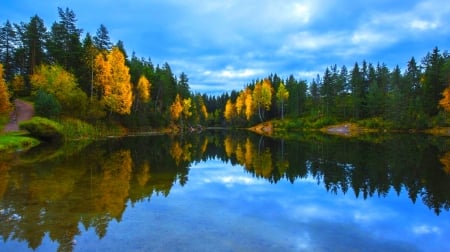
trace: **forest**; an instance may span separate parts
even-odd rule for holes
[[[448,125],[447,112],[450,108],[450,54],[435,47],[418,62],[413,56],[402,70],[398,65],[391,69],[385,64],[357,61],[352,67],[331,65],[311,81],[296,79],[294,75],[281,77],[275,73],[243,84],[242,90],[235,90],[215,96],[193,92],[189,86],[189,79],[186,73],[174,74],[168,62],[154,65],[151,59],[127,53],[123,41],[111,42],[107,27],[100,25],[95,34],[85,33],[76,25],[77,19],[75,13],[68,8],[58,8],[59,19],[48,28],[38,15],[32,16],[28,22],[11,23],[7,20],[0,27],[0,105],[0,117],[7,118],[12,109],[12,102],[16,97],[33,101],[36,115],[57,120],[72,118],[93,124],[100,122],[113,123],[132,131],[169,128],[192,129],[199,126],[248,127],[258,123],[273,120],[297,121],[300,127],[315,127],[347,121],[364,122],[366,126],[393,129],[423,129]]]

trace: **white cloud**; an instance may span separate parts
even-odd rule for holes
[[[424,224],[424,225],[415,226],[412,228],[412,232],[415,234],[420,235],[426,234],[430,234],[434,233],[435,234],[439,234],[441,233],[441,229],[439,227],[427,225]]]
[[[415,19],[410,22],[410,27],[413,29],[424,31],[425,30],[432,30],[438,28],[438,26],[439,26],[437,22],[428,21],[420,19]]]

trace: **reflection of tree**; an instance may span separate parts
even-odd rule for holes
[[[239,164],[256,177],[265,179],[273,183],[285,179],[293,183],[297,180],[312,177],[332,193],[347,193],[351,188],[357,197],[386,196],[392,189],[399,193],[407,193],[413,202],[420,199],[438,214],[444,209],[450,210],[450,176],[448,172],[450,154],[442,153],[446,145],[420,136],[399,136],[388,138],[381,142],[367,142],[323,136],[305,136],[303,140],[294,141],[269,139],[241,132],[220,132],[205,132],[200,135],[137,137],[98,142],[71,156],[59,156],[55,159],[32,163],[0,162],[0,234],[4,240],[12,239],[20,241],[27,241],[30,248],[37,249],[47,233],[52,240],[59,243],[59,251],[71,251],[76,244],[72,241],[80,233],[79,224],[83,225],[86,230],[92,228],[100,238],[106,236],[110,220],[120,220],[128,202],[135,203],[157,195],[168,196],[174,184],[185,185],[188,181],[190,163],[215,158],[234,164]]]
[[[399,194],[402,190],[406,190],[410,198],[414,203],[419,196],[425,204],[434,210],[438,214],[443,209],[449,210],[450,198],[450,177],[447,172],[450,166],[450,154],[445,154],[438,160],[439,150],[421,136],[400,136],[378,141],[365,142],[349,139],[340,139],[335,137],[319,136],[307,141],[286,142],[282,140],[278,141],[247,136],[243,138],[232,136],[227,136],[224,141],[225,157],[230,160],[235,160],[256,176],[276,183],[284,177],[293,183],[296,179],[311,176],[323,184],[328,191],[335,193],[347,193],[350,188],[354,191],[356,198],[361,195],[364,199],[375,196],[385,197],[392,188]]]
[[[83,224],[86,229],[93,228],[100,239],[107,234],[108,225],[113,219],[120,221],[128,200],[133,202],[151,197],[154,192],[167,196],[175,181],[186,184],[189,163],[182,159],[190,159],[184,152],[180,165],[170,156],[165,138],[147,138],[142,142],[134,143],[134,139],[109,141],[96,143],[77,154],[71,156],[38,162],[31,164],[27,162],[11,169],[4,163],[0,161],[0,178],[3,198],[0,197],[0,234],[6,242],[9,239],[21,241],[27,241],[30,248],[35,249],[39,247],[46,233],[59,244],[58,251],[70,251],[76,246],[75,237],[80,234],[79,223]]]

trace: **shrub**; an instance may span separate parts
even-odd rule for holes
[[[54,118],[59,116],[61,112],[61,106],[60,104],[54,95],[48,93],[42,90],[39,90],[36,95],[35,102],[34,106],[36,115],[42,116],[50,118]]]
[[[63,126],[56,122],[42,117],[34,117],[28,121],[24,121],[19,124],[20,129],[28,131],[33,137],[49,142],[55,142],[62,141],[64,137],[63,132]]]

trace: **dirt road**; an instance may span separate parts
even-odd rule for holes
[[[15,111],[14,109],[10,116],[10,120],[8,124],[6,124],[3,130],[4,132],[17,131],[19,130],[18,123],[25,120],[29,120],[33,115],[34,113],[34,109],[32,105],[31,104],[19,99],[14,100],[15,107]]]

